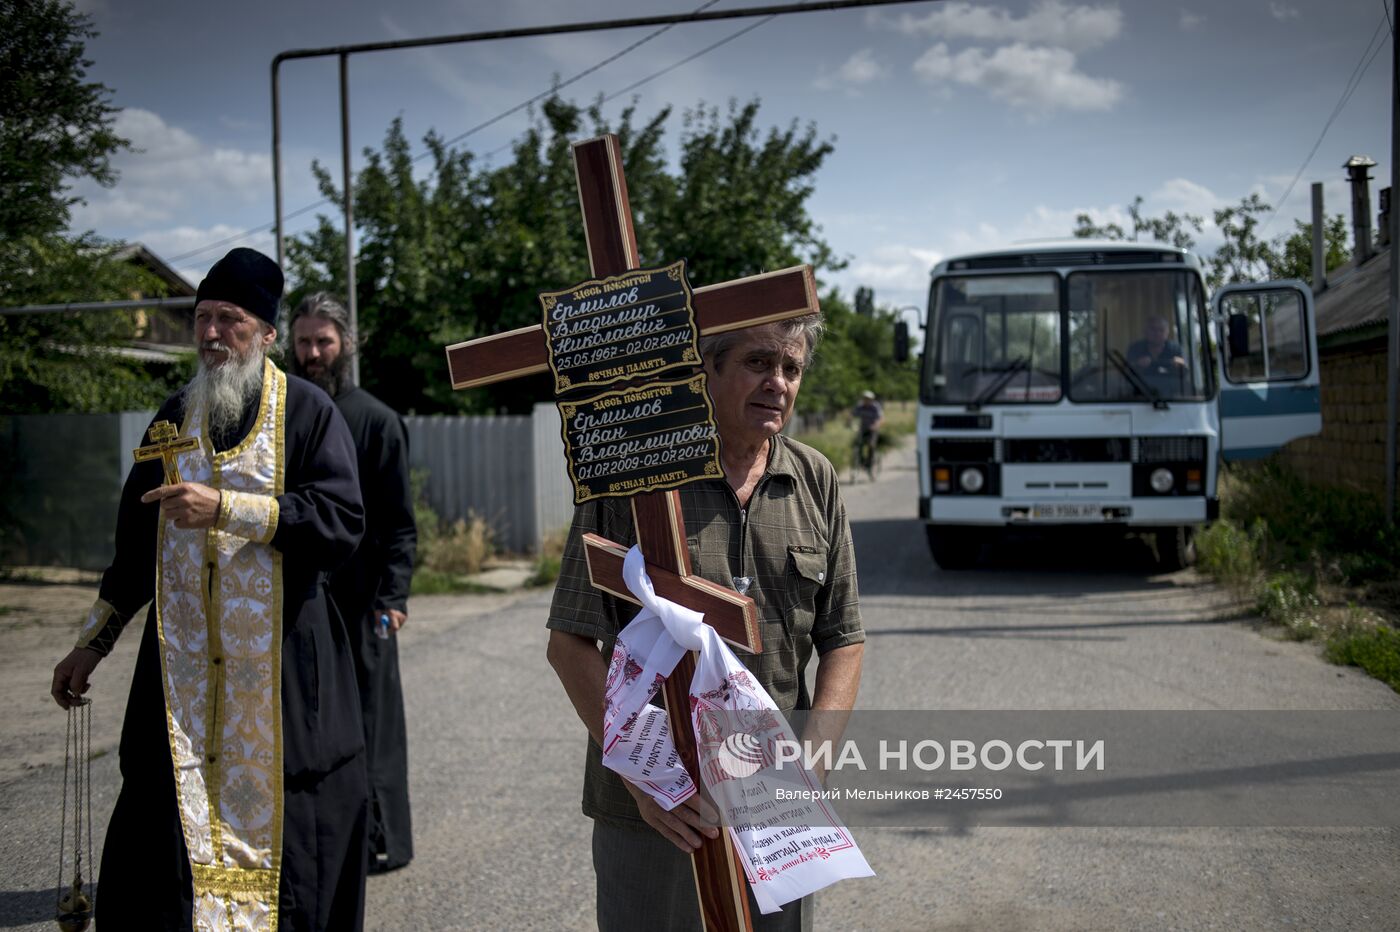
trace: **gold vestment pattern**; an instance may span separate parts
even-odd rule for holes
[[[197,402],[189,404],[181,434],[200,438],[200,448],[179,455],[179,467],[186,481],[206,484],[222,494],[215,528],[179,529],[170,521],[160,521],[155,603],[169,735],[180,815],[193,873],[194,927],[199,932],[276,930],[283,827],[283,752],[281,715],[282,555],[270,545],[279,518],[276,497],[284,491],[286,375],[266,361],[259,409],[252,431],[236,448],[212,454],[205,411]]]

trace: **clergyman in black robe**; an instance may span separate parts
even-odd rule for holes
[[[358,351],[346,309],[332,296],[319,292],[303,299],[290,317],[291,352],[287,356],[289,371],[310,379],[331,394],[347,421],[357,451],[361,492],[366,511],[366,534],[352,558],[331,577],[331,595],[345,620],[354,650],[364,723],[370,791],[368,839],[370,873],[388,871],[407,865],[413,856],[408,780],[407,735],[396,633],[405,622],[416,548],[416,531],[411,490],[407,433],[399,414],[350,380],[350,362]]]
[[[237,249],[216,264],[199,288],[195,328],[201,368],[190,385],[162,405],[152,425],[168,422],[197,443],[174,458],[181,481],[164,484],[160,458],[137,462],[125,485],[119,510],[114,558],[75,649],[55,669],[53,696],[64,708],[88,689],[91,672],[135,613],[150,601],[119,746],[122,787],[108,828],[98,880],[97,920],[109,929],[359,930],[363,924],[367,795],[362,731],[350,640],[325,591],[326,575],[352,554],[363,532],[363,512],[350,433],[332,401],[317,386],[283,373],[264,356],[272,342],[283,279],[275,263],[253,250]]]

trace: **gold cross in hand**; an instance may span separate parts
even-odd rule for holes
[[[153,443],[133,450],[134,460],[139,462],[160,457],[163,462],[165,485],[180,484],[183,480],[176,461],[176,455],[199,448],[199,440],[195,437],[177,437],[178,431],[173,423],[162,420],[153,424],[149,431],[149,436]]]

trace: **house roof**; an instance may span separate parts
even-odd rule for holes
[[[113,251],[109,257],[112,261],[129,262],[141,266],[164,281],[169,286],[169,297],[192,297],[196,295],[197,290],[187,279],[141,243],[137,242],[125,245]]]
[[[1326,287],[1315,295],[1315,306],[1317,333],[1319,337],[1356,331],[1375,325],[1384,325],[1388,319],[1390,266],[1392,249],[1384,248],[1359,267],[1345,265],[1329,274]]]

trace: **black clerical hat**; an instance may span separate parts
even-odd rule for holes
[[[197,289],[196,303],[208,300],[225,301],[235,305],[275,326],[277,321],[280,300],[284,285],[284,277],[281,269],[272,259],[253,249],[239,247],[230,251],[211,268]]]

